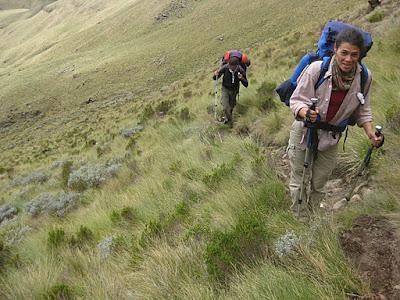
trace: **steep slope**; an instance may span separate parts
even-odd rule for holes
[[[65,40],[35,57],[21,55],[7,66],[11,71],[20,63],[22,73],[31,74],[27,83],[41,89],[39,69],[60,74],[47,77],[43,85],[51,90],[47,96],[64,95],[63,101],[48,104],[40,98],[26,104],[25,99],[32,97],[21,92],[22,111],[17,105],[9,110],[2,124],[2,147],[7,148],[1,155],[0,188],[0,298],[11,299],[43,298],[58,299],[338,299],[379,297],[379,290],[346,259],[339,240],[340,232],[352,226],[354,218],[362,214],[383,214],[393,220],[399,213],[400,154],[398,88],[399,83],[399,16],[385,10],[381,21],[373,24],[367,20],[375,13],[367,14],[365,5],[353,7],[344,6],[333,12],[321,3],[318,20],[304,18],[307,6],[297,8],[301,17],[287,17],[293,2],[283,3],[273,18],[294,21],[288,28],[276,28],[272,16],[265,17],[265,23],[253,31],[254,22],[271,8],[268,3],[252,2],[244,9],[251,18],[240,25],[249,30],[233,47],[244,48],[246,39],[251,43],[250,88],[242,90],[235,117],[237,121],[233,130],[214,123],[210,108],[214,100],[210,85],[209,75],[216,64],[203,66],[205,59],[213,61],[230,45],[231,38],[197,28],[199,24],[207,26],[206,11],[222,22],[215,22],[229,33],[225,19],[218,14],[224,5],[213,1],[196,1],[196,10],[190,12],[188,2],[173,1],[186,7],[159,1],[148,4],[125,2],[122,12],[118,9],[101,23],[89,26],[81,32],[65,32]],[[370,25],[378,29],[374,35],[375,45],[365,60],[375,77],[372,100],[376,123],[384,124],[387,141],[384,149],[374,153],[371,167],[374,172],[362,190],[363,202],[350,206],[340,213],[317,216],[310,224],[301,224],[290,212],[287,192],[275,169],[286,144],[292,116],[273,96],[273,88],[288,75],[301,55],[314,46],[321,24],[335,15],[366,28]],[[345,152],[335,174],[344,186],[369,145],[360,129],[351,128]],[[143,91],[152,90],[151,97],[141,99],[134,89],[118,85],[129,77],[123,71],[139,59],[131,57],[136,53],[152,59],[143,72],[141,68],[133,69],[139,83],[147,71],[154,79],[144,82]],[[134,8],[152,7],[151,16],[142,14],[138,30],[132,33],[123,24],[136,24]],[[185,77],[167,86],[170,79],[161,76],[167,67],[172,68],[175,78]],[[107,80],[100,74],[104,69],[91,73],[96,65],[104,67],[101,58],[115,67],[106,67]],[[186,41],[183,46],[170,49],[171,41]],[[84,77],[84,85],[75,83],[73,93],[69,83]],[[86,95],[86,85],[90,91],[96,84],[99,93]],[[387,1],[388,5],[398,5],[398,1]],[[239,13],[231,10],[232,19]],[[159,81],[153,74],[161,72]],[[11,41],[10,48],[19,46]]]

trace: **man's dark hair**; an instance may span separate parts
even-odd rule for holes
[[[364,40],[362,34],[357,30],[353,28],[346,28],[338,33],[337,37],[335,42],[336,48],[339,48],[341,44],[346,42],[350,44],[359,48],[361,53],[363,53],[365,49],[364,48]]]

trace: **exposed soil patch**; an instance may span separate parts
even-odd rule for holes
[[[358,298],[361,299],[400,299],[400,240],[397,238],[395,228],[386,220],[382,217],[375,217],[364,215],[355,219],[352,228],[344,232],[341,237],[341,243],[345,252],[348,257],[356,267],[362,277],[369,282],[372,290],[375,294]]]

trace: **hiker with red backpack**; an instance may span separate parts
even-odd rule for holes
[[[330,22],[325,28],[319,43],[319,49],[317,54],[305,56],[295,71],[296,80],[291,79],[280,86],[277,91],[283,101],[288,101],[295,118],[290,134],[288,153],[290,161],[291,173],[289,187],[293,203],[292,208],[297,210],[299,214],[312,212],[320,207],[320,203],[325,196],[324,187],[335,167],[339,140],[347,127],[353,119],[358,126],[363,128],[373,146],[378,147],[382,144],[383,136],[376,136],[372,123],[372,116],[369,98],[371,81],[371,74],[361,60],[373,44],[370,35],[350,25],[338,22]],[[303,62],[309,60],[309,65]],[[307,198],[308,188],[310,192]]]
[[[222,86],[221,104],[223,105],[224,117],[223,122],[231,127],[233,126],[233,121],[232,116],[233,110],[236,104],[236,99],[239,93],[240,83],[247,88],[248,86],[248,81],[246,77],[246,69],[247,56],[244,62],[244,55],[240,51],[232,50],[233,51],[228,51],[224,58],[225,63],[216,71],[214,73],[213,79],[217,81],[223,75]]]

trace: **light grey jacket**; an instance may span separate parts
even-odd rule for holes
[[[322,61],[316,61],[309,65],[302,73],[299,77],[297,82],[297,86],[290,100],[290,107],[297,121],[300,121],[297,116],[300,109],[311,106],[311,98],[319,98],[317,105],[320,111],[321,121],[325,123],[332,90],[332,62],[326,73],[324,82],[315,90],[314,88],[320,74]],[[329,123],[333,125],[339,125],[343,120],[347,119],[354,113],[359,128],[366,122],[372,121],[372,116],[369,98],[369,91],[372,78],[368,70],[368,80],[365,87],[364,104],[361,104],[360,97],[356,95],[361,92],[361,67],[358,63],[355,77],[350,88],[345,97],[342,104],[334,117]],[[339,142],[339,135],[334,136],[332,133],[324,130],[318,130],[318,135],[319,139],[318,150],[323,151],[335,145]],[[302,148],[306,148],[306,142],[304,137],[301,143]],[[304,134],[308,130],[304,127]]]

